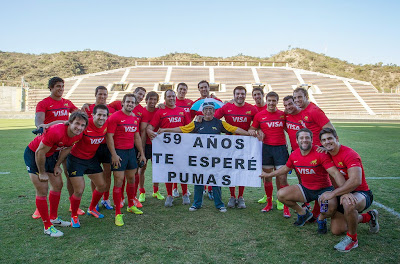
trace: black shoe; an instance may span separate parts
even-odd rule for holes
[[[307,209],[306,208],[306,213],[305,215],[301,215],[297,214],[298,216],[297,220],[294,223],[295,226],[303,226],[307,221],[313,217],[313,214]]]

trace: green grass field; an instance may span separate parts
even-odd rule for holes
[[[247,209],[231,209],[224,214],[218,212],[211,201],[205,200],[203,209],[196,212],[188,212],[188,206],[181,205],[181,197],[174,200],[175,207],[166,209],[161,201],[151,198],[151,169],[147,173],[146,183],[147,199],[143,207],[144,214],[140,216],[125,214],[123,227],[114,226],[114,211],[101,210],[105,215],[105,219],[97,219],[87,216],[80,216],[81,229],[61,228],[65,235],[61,238],[51,238],[43,234],[43,226],[41,220],[34,220],[30,217],[35,208],[35,191],[26,171],[23,159],[23,151],[32,138],[33,120],[0,120],[0,140],[1,144],[0,161],[0,198],[1,232],[0,263],[244,263],[379,263],[400,263],[400,219],[387,211],[374,204],[371,208],[379,210],[381,231],[377,234],[370,234],[368,224],[360,224],[358,231],[359,247],[348,253],[339,253],[332,248],[342,238],[328,234],[319,236],[316,232],[316,224],[308,224],[301,228],[293,226],[296,214],[292,211],[291,219],[283,219],[281,211],[275,210],[268,213],[261,213],[262,206],[256,201],[264,195],[263,188],[246,188],[245,193]],[[368,184],[373,191],[375,201],[400,213],[400,176],[398,170],[400,158],[400,124],[385,124],[335,123],[341,143],[355,149],[362,157]],[[67,189],[63,188],[59,211],[59,215],[66,220],[70,219]],[[87,209],[91,196],[89,184],[82,199],[81,208]],[[223,188],[223,200],[227,202],[229,195],[228,188]],[[382,177],[395,177],[395,179],[378,179]],[[291,179],[289,184],[295,184],[297,180]],[[161,186],[161,192],[165,194],[165,187]],[[193,185],[188,188],[193,192]]]

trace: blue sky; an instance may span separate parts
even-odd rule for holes
[[[400,53],[398,48],[400,41],[400,1],[250,1],[176,1],[172,0],[166,1],[74,1],[2,1],[2,13],[0,17],[1,33],[0,50],[38,54],[89,49],[105,51],[122,56],[145,57],[156,57],[172,52],[182,52],[197,53],[204,56],[218,56],[227,57],[241,53],[253,56],[266,57],[292,47],[298,47],[321,53],[357,64],[376,63],[380,62],[400,65]]]

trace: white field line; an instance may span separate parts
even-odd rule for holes
[[[374,200],[373,204],[385,210],[395,216],[400,219],[400,213],[397,212],[393,209],[386,206],[375,201]]]
[[[10,172],[0,172],[0,174],[10,174]]]

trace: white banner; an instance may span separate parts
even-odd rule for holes
[[[238,186],[261,187],[261,181],[259,177],[262,171],[262,143],[254,137],[248,136],[224,135],[198,134],[164,133],[157,136],[152,142],[152,162],[153,182],[163,182],[192,184],[216,186]]]

